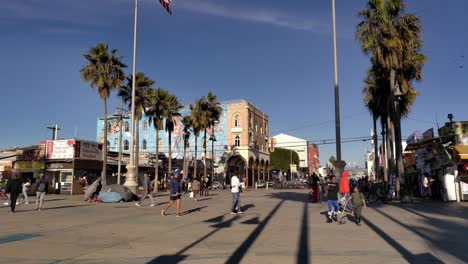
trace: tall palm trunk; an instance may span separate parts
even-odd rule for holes
[[[168,144],[169,148],[168,153],[168,175],[170,175],[172,171],[172,134],[170,130],[168,132]]]
[[[206,182],[207,174],[207,141],[206,136],[207,132],[205,127],[204,132],[204,145],[203,143],[204,151],[204,179]]]
[[[388,166],[389,176],[395,176],[395,172],[394,170],[395,166],[394,151],[394,131],[393,124],[391,121],[390,113],[387,117],[387,154]]]
[[[155,129],[156,131],[156,153],[155,170],[155,186],[153,192],[158,192],[159,188],[158,186],[159,174],[159,129]]]
[[[389,178],[388,161],[387,156],[388,150],[387,152],[388,141],[387,143],[388,138],[387,131],[386,117],[382,116],[381,119],[382,135],[383,133],[382,144],[382,152],[383,150],[382,157],[384,169],[383,172],[384,173],[383,178],[384,176],[384,182],[388,182]]]
[[[198,180],[197,173],[197,152],[198,152],[197,150],[198,136],[195,135],[195,149],[194,164],[194,179],[197,178]]]
[[[103,144],[103,148],[102,152],[103,158],[103,165],[101,177],[101,182],[102,186],[106,186],[107,180],[106,182],[107,176],[107,155],[108,151],[107,136],[107,125],[108,127],[107,120],[107,99],[103,97],[104,115],[104,127]]]
[[[379,176],[379,158],[378,145],[377,126],[377,117],[375,113],[373,113],[373,121],[374,139],[374,165],[375,175],[375,179],[378,180]]]
[[[186,138],[185,140],[185,134],[184,136],[184,144],[183,161],[183,178],[184,180],[187,179],[188,173],[186,158],[187,142]]]

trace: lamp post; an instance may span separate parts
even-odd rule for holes
[[[135,116],[135,112],[136,78],[136,59],[137,37],[137,33],[138,11],[138,0],[135,0],[134,28],[133,51],[133,58],[132,81],[132,92],[131,115],[131,131],[130,154],[130,161],[127,167],[127,175],[125,184],[132,192],[136,194],[137,190],[138,184],[136,180],[135,170],[136,168],[134,162],[134,150]]]
[[[214,154],[214,142],[217,141],[213,130],[212,134],[213,133],[210,137],[209,140],[211,140],[212,144],[212,156],[211,154],[212,158],[212,173],[211,178],[213,183],[214,177],[214,159],[215,161]]]
[[[119,117],[119,144],[118,149],[119,147],[118,166],[118,173],[117,171],[118,176],[117,180],[117,184],[121,185],[121,173],[122,153],[122,140],[123,132],[122,134],[123,126],[123,118],[126,117],[127,117],[128,111],[123,108],[123,99],[121,102],[121,108],[117,108],[116,113],[112,116]]]
[[[337,58],[336,23],[335,0],[332,0],[332,8],[333,30],[333,41],[334,63],[334,87],[335,109],[335,122],[336,144],[336,160],[334,166],[336,170],[335,175],[337,176],[337,180],[339,181],[343,170],[347,163],[341,160],[341,143],[340,120],[339,97],[338,72]]]
[[[402,156],[403,152],[402,148],[401,125],[401,117],[400,102],[403,95],[400,88],[399,84],[396,82],[393,87],[393,92],[396,118],[395,119],[395,141],[396,163],[396,176],[400,183],[400,187],[399,194],[402,203],[408,203],[412,201],[410,194],[411,185],[404,172],[403,162],[403,158]],[[392,80],[395,80],[394,76],[392,76]]]

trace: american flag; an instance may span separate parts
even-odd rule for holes
[[[172,15],[172,12],[169,6],[169,4],[170,4],[172,0],[159,0],[161,5],[163,6],[170,15]]]

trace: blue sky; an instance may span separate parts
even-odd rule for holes
[[[222,100],[245,98],[270,115],[270,134],[284,133],[310,140],[334,139],[333,60],[331,26],[331,0],[299,1],[259,0],[174,0],[172,6],[174,16],[167,15],[157,0],[140,0],[137,68],[155,80],[157,86],[165,88],[178,95],[183,103],[191,103],[211,90]],[[2,122],[0,141],[0,149],[33,144],[51,137],[51,132],[46,127],[58,122],[62,129],[58,135],[63,138],[74,137],[76,128],[78,138],[96,139],[96,118],[102,115],[103,108],[97,92],[81,81],[79,71],[86,61],[81,55],[98,42],[108,43],[111,48],[118,48],[128,66],[127,73],[131,72],[134,0],[17,0],[0,2],[0,50],[2,61],[0,65]],[[436,115],[441,124],[446,121],[447,113],[452,113],[456,120],[468,120],[467,98],[467,62],[465,58],[468,39],[465,12],[468,8],[468,2],[463,0],[451,0],[449,5],[436,0],[409,0],[407,11],[415,13],[423,19],[424,52],[429,59],[423,70],[423,81],[415,85],[420,93],[409,117],[402,122],[403,136],[407,136],[413,131],[436,127]],[[371,117],[363,104],[361,91],[366,70],[369,64],[367,57],[363,55],[354,36],[355,27],[359,21],[357,14],[366,4],[365,0],[336,0],[337,12],[338,51],[342,139],[369,135],[372,124]],[[369,142],[343,143],[343,160],[362,165],[364,151],[371,148]],[[335,154],[335,145],[320,145],[321,162]],[[114,92],[108,104],[109,112],[113,112],[118,103]]]

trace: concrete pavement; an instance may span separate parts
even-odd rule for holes
[[[357,227],[349,218],[345,225],[325,223],[325,216],[320,213],[326,211],[326,204],[312,204],[307,202],[307,191],[293,190],[252,190],[242,193],[241,199],[246,215],[229,215],[231,195],[228,190],[212,192],[210,197],[202,197],[197,203],[185,196],[182,202],[183,217],[175,218],[174,206],[168,212],[169,216],[161,216],[160,212],[168,200],[168,195],[156,196],[157,207],[150,207],[147,199],[141,208],[131,203],[105,204],[88,204],[75,197],[49,195],[46,199],[46,210],[40,212],[34,211],[34,204],[18,206],[16,214],[10,214],[7,207],[0,208],[0,263],[247,263],[353,263],[357,261],[364,263],[466,263],[468,204],[447,204],[424,201],[406,205],[396,203],[385,205],[381,204],[373,205],[364,215],[363,226]]]

